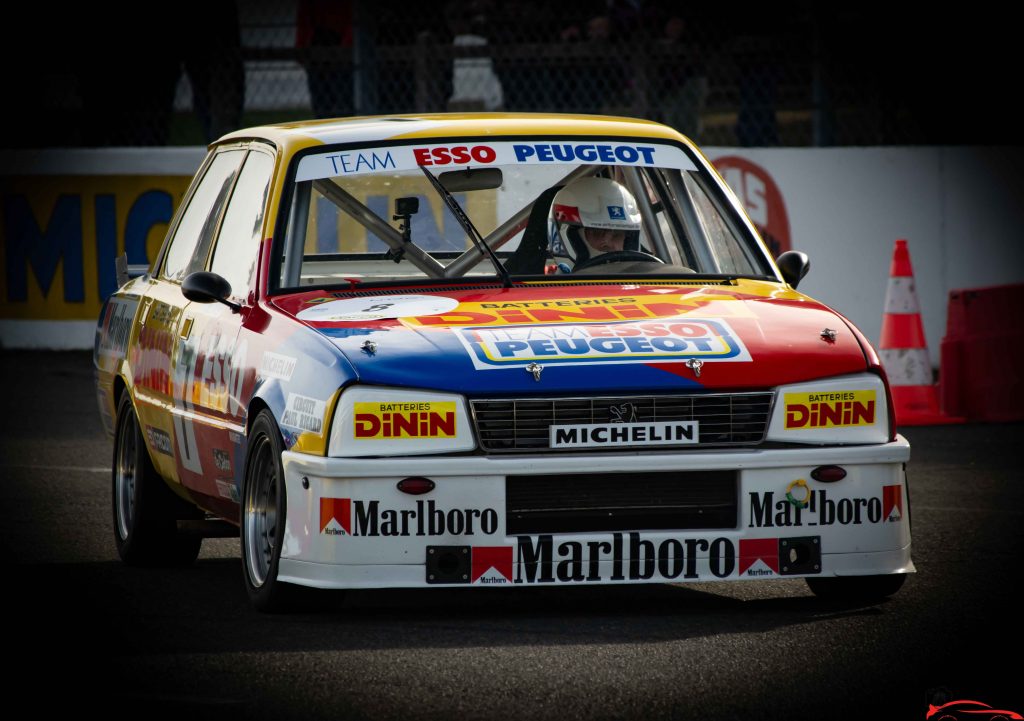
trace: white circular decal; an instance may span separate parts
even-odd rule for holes
[[[393,295],[335,300],[318,304],[300,311],[296,317],[308,321],[342,321],[375,320],[430,315],[449,312],[458,306],[458,301],[448,297],[417,295]]]

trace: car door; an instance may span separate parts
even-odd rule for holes
[[[242,324],[255,301],[254,285],[268,191],[275,164],[273,153],[258,144],[253,144],[247,151],[210,245],[204,247],[202,239],[196,250],[192,271],[206,268],[226,279],[231,286],[230,299],[239,309],[220,303],[190,303],[184,306],[179,354],[184,379],[180,418],[184,439],[196,439],[190,455],[195,461],[195,467],[186,469],[183,480],[193,493],[205,496],[201,501],[205,507],[227,517],[236,515],[244,461],[244,441],[247,402],[242,390],[252,388],[256,372],[249,357],[249,342],[240,333]]]
[[[191,304],[181,293],[181,282],[196,266],[198,256],[202,267],[221,220],[227,200],[246,152],[243,147],[214,151],[204,164],[187,198],[141,300],[142,308],[139,314],[139,341],[133,349],[129,362],[136,407],[154,465],[162,476],[187,488],[196,488],[205,470],[198,443],[192,399],[197,360],[196,345],[192,340],[196,321],[187,312]]]

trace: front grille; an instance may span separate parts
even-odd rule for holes
[[[479,441],[484,451],[496,453],[549,450],[549,426],[622,422],[647,423],[681,421],[697,421],[699,425],[699,443],[691,448],[712,445],[755,445],[764,440],[774,395],[770,392],[586,398],[514,399],[471,400],[471,406]]]
[[[506,521],[508,534],[569,533],[658,530],[726,529],[737,527],[737,473],[733,471],[674,471],[636,474],[612,473],[594,473],[575,475],[508,475],[506,482]]]

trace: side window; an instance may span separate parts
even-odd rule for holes
[[[232,295],[244,298],[254,276],[261,239],[261,230],[268,189],[274,166],[274,158],[261,152],[253,151],[248,155],[228,205],[214,251],[211,270],[225,278],[231,285]]]
[[[162,277],[170,280],[181,281],[190,272],[204,267],[210,243],[216,230],[223,207],[231,188],[234,177],[245,151],[239,149],[219,153],[213,160],[192,197],[177,227],[175,234],[170,243],[164,263]]]
[[[683,178],[720,268],[721,273],[754,274],[764,271],[758,269],[753,261],[745,253],[743,243],[739,242],[729,228],[725,219],[720,213],[715,204],[691,173],[684,173]]]

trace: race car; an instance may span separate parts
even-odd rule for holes
[[[625,118],[516,114],[369,117],[275,125],[233,132],[211,145],[148,272],[123,284],[106,302],[98,322],[94,355],[100,411],[113,442],[112,503],[117,551],[130,564],[182,564],[195,560],[203,536],[239,533],[245,586],[256,609],[288,608],[297,586],[340,589],[393,587],[627,584],[805,578],[814,594],[874,601],[894,593],[913,570],[906,472],[910,445],[896,432],[888,383],[877,353],[848,319],[795,290],[810,266],[807,256],[793,250],[773,259],[734,195],[693,143],[665,125]]]

